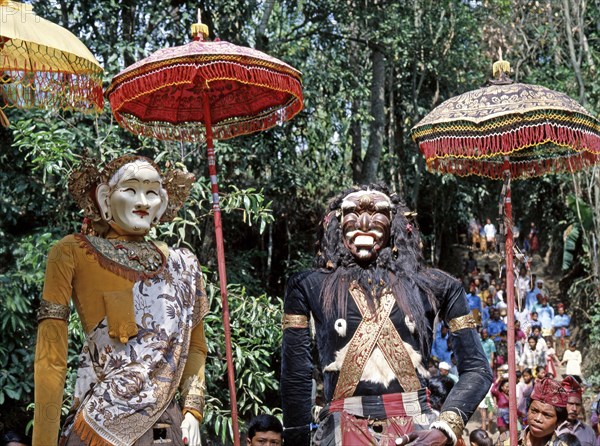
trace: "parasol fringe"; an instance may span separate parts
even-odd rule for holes
[[[175,140],[189,142],[206,142],[205,126],[201,123],[192,123],[176,125],[165,122],[163,126],[156,122],[143,122],[130,115],[120,114],[119,124],[133,133],[148,137],[154,137],[161,140]],[[214,139],[223,140],[268,129],[280,122],[289,120],[302,110],[302,103],[298,101],[292,101],[288,106],[275,111],[271,111],[265,116],[260,116],[240,122],[226,122],[213,125]]]
[[[0,80],[0,85],[3,90],[4,103],[1,108],[32,108],[36,107],[59,108],[65,110],[76,109],[85,112],[100,112],[103,108],[102,69],[90,61],[79,58],[69,60],[60,55],[60,51],[52,49],[42,52],[35,53],[36,59],[24,65],[25,53],[29,50],[21,44],[15,44],[11,41],[4,46],[11,46],[11,50],[16,51],[17,55],[22,54],[21,58],[5,54],[2,58],[2,70],[3,76]],[[62,63],[58,68],[51,68],[59,56]]]
[[[102,83],[101,76],[89,75],[83,75],[75,76],[69,73],[45,71],[16,70],[9,68],[3,70],[8,79],[0,82],[3,92],[4,104],[1,108],[17,108],[50,107],[64,109],[77,109],[84,112],[88,111],[97,112],[102,111],[104,102],[101,85]]]
[[[600,155],[587,152],[581,152],[575,156],[558,158],[550,158],[522,161],[511,160],[510,167],[511,179],[515,180],[531,178],[550,173],[552,174],[578,171],[592,166],[600,162]],[[502,179],[506,168],[502,160],[463,159],[451,158],[438,158],[427,161],[427,167],[430,172],[437,172],[462,176],[476,175],[494,179]]]
[[[578,123],[574,124],[564,121],[562,125],[545,122],[538,124],[518,127],[508,132],[501,132],[488,134],[474,133],[452,134],[442,135],[428,140],[424,138],[416,140],[427,159],[448,157],[473,158],[478,159],[503,155],[510,155],[523,149],[547,143],[553,143],[559,146],[567,146],[572,147],[575,140],[575,150],[587,150],[600,155],[600,140],[593,127]]]
[[[179,59],[177,64],[155,69],[146,73],[140,73],[135,70],[127,73],[127,77],[138,76],[133,81],[123,80],[113,89],[106,92],[110,97],[111,105],[116,113],[126,103],[135,99],[139,99],[139,91],[149,93],[168,86],[194,83],[199,85],[202,81],[209,90],[211,81],[231,79],[233,81],[259,86],[263,86],[276,91],[287,92],[298,98],[302,98],[301,83],[299,78],[284,74],[264,66],[244,66],[243,58],[239,57],[228,61],[216,61],[207,57],[208,60],[185,58]],[[203,72],[203,79],[197,79],[196,75],[201,68]]]

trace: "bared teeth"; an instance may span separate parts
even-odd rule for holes
[[[358,235],[354,240],[354,244],[357,246],[373,246],[374,244],[374,239],[372,236],[368,235]]]

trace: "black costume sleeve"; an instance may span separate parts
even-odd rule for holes
[[[287,445],[310,445],[310,439],[312,376],[312,368],[311,342],[308,327],[304,328],[288,327],[283,331],[282,352],[281,392],[284,427],[284,440]],[[303,280],[308,273],[301,273],[291,277],[288,281],[284,301],[284,315],[304,315],[309,321],[310,313],[307,296],[303,288]]]
[[[457,360],[457,367],[459,374],[459,379],[448,396],[442,408],[442,412],[447,411],[453,411],[460,415],[465,425],[485,396],[491,385],[493,378],[489,363],[482,348],[478,332],[473,328],[464,328],[450,334],[452,348]],[[463,287],[457,280],[448,278],[447,290],[441,304],[441,317],[447,322],[470,313],[469,308]]]

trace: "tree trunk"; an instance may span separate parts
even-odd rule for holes
[[[398,146],[398,130],[396,117],[395,94],[394,95],[395,73],[392,67],[389,71],[388,80],[388,112],[387,141],[389,149],[389,161],[390,185],[393,192],[404,198],[404,194],[402,182],[402,176],[400,172],[400,160]]]
[[[384,137],[385,117],[385,107],[384,103],[385,93],[385,57],[382,51],[378,47],[373,47],[371,56],[372,62],[371,107],[372,120],[370,126],[369,142],[367,151],[363,160],[361,176],[361,182],[365,184],[371,183],[377,181],[377,172],[381,156]]]
[[[352,153],[352,158],[351,162],[353,183],[357,184],[361,182],[362,168],[363,164],[362,153],[362,136],[361,123],[358,118],[353,118],[349,129]],[[358,98],[354,98],[351,105],[351,115],[355,117],[359,116],[360,104]]]
[[[570,9],[570,0],[563,0],[562,4],[563,6],[563,12],[565,23],[567,40],[568,44],[571,63],[579,88],[579,102],[583,105],[585,105],[585,87],[581,72],[581,64],[576,52],[574,41],[574,37]],[[579,28],[578,32],[583,34],[583,30]]]
[[[136,2],[132,0],[123,0],[122,4],[121,15],[122,37],[122,42],[129,42],[134,41],[135,29]],[[136,55],[126,51],[123,53],[124,59],[124,65],[127,66],[132,65],[136,60]]]
[[[266,31],[269,19],[274,7],[275,0],[266,0],[263,13],[257,32],[256,44],[256,48],[262,51],[266,51],[268,48],[268,40],[266,36]]]

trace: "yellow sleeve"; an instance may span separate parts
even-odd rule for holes
[[[72,280],[74,268],[74,263],[70,244],[63,239],[52,248],[48,256],[42,304],[38,316],[39,321],[35,356],[34,371],[35,388],[34,392],[35,404],[33,442],[33,446],[52,446],[57,444],[60,425],[60,419],[67,365],[68,343],[68,323],[69,305],[72,289]]]
[[[33,439],[33,446],[52,446],[57,444],[59,433],[61,410],[67,365],[67,348],[68,338],[67,329],[68,325],[66,321],[55,319],[45,319],[40,322],[38,330],[34,370],[35,390],[34,389],[35,405]]]
[[[204,330],[203,322],[200,322],[192,331],[188,357],[181,380],[180,390],[182,395],[181,404],[184,414],[188,412],[192,413],[199,421],[202,421],[203,415],[205,388],[205,368],[207,353],[207,348]]]

